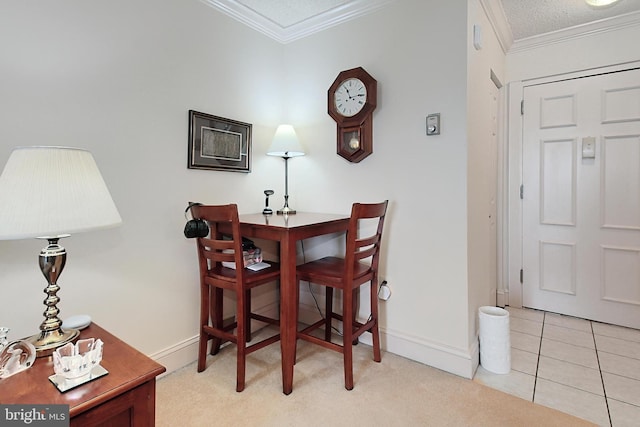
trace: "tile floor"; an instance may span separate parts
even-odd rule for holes
[[[511,372],[504,375],[491,373],[480,366],[473,380],[485,385],[534,402],[563,411],[603,426],[619,427],[640,426],[640,331],[542,311],[506,307],[510,314]]]

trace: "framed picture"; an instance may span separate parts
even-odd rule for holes
[[[203,169],[242,172],[250,173],[251,143],[251,135],[252,125],[250,124],[228,119],[190,110],[189,115],[188,167],[192,169]]]

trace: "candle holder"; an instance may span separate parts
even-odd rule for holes
[[[76,344],[68,343],[55,349],[53,353],[53,365],[55,374],[49,377],[50,381],[54,383],[59,390],[63,392],[98,378],[108,373],[100,364],[103,352],[103,342],[99,339],[90,338],[78,340]]]

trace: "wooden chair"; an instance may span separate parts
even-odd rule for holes
[[[378,270],[383,227],[388,201],[376,204],[368,204],[354,203],[346,236],[346,252],[344,258],[327,257],[297,266],[297,286],[302,281],[318,284],[326,287],[326,305],[325,318],[296,333],[298,338],[344,354],[343,355],[344,363],[345,387],[348,391],[354,388],[352,344],[356,344],[359,336],[368,330],[372,335],[374,361],[381,362],[381,355],[378,324]],[[368,283],[370,284],[370,301],[371,315],[365,323],[356,321],[358,289]],[[343,322],[343,332],[342,343],[336,344],[331,341],[332,318]],[[333,312],[333,289],[342,290],[342,315]],[[377,220],[377,227],[371,227],[375,231],[365,237],[358,234],[362,231],[363,220]],[[324,326],[324,340],[312,334],[313,330]]]
[[[280,265],[269,260],[270,267],[255,272],[244,268],[242,245],[237,208],[235,204],[218,206],[201,205],[192,207],[193,219],[201,219],[206,221],[210,229],[209,236],[197,238],[197,248],[199,264],[201,296],[199,349],[197,371],[201,372],[206,369],[207,345],[212,340],[210,355],[217,354],[222,343],[229,341],[237,345],[237,378],[236,391],[241,392],[245,385],[245,376],[246,356],[251,353],[268,345],[279,341],[280,335],[275,335],[248,346],[247,342],[251,340],[250,321],[254,319],[271,324],[278,325],[278,320],[259,315],[251,312],[251,289],[280,279]],[[231,324],[223,325],[223,290],[229,290],[235,293],[236,303],[236,320]],[[236,269],[225,267],[221,264],[226,261],[235,263]],[[219,228],[225,226],[225,232],[230,229],[232,234],[224,237]]]

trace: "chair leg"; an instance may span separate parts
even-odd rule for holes
[[[246,293],[241,290],[236,293],[237,297],[236,317],[237,319],[236,335],[237,339],[237,378],[236,391],[239,392],[243,391],[245,386],[246,349],[247,336],[246,319],[247,308],[245,299]]]
[[[209,339],[209,335],[204,331],[203,326],[209,324],[209,319],[210,313],[209,309],[210,303],[210,288],[206,285],[201,285],[201,302],[199,343],[198,358],[197,371],[200,372],[204,371],[206,367],[206,360],[207,346]]]
[[[325,289],[325,341],[331,342],[332,325],[333,311],[333,288],[328,286]]]
[[[244,317],[246,336],[246,342],[250,342],[252,338],[251,325],[251,290],[247,289],[245,292],[245,317]]]
[[[296,279],[296,291],[295,308],[296,306],[294,324],[296,325],[296,329],[295,330],[297,335],[298,330],[299,310],[300,305],[299,301],[300,297],[300,280]],[[297,344],[298,340],[296,336],[293,359],[293,364],[295,365],[297,361]],[[281,287],[280,290],[281,292]]]
[[[215,287],[211,291],[211,296],[212,300],[210,304],[210,308],[211,312],[210,315],[212,322],[212,326],[217,329],[223,329],[223,289]],[[220,338],[214,336],[210,339],[212,339],[212,343],[210,353],[211,355],[215,355],[219,352],[220,348],[222,342]]]
[[[198,359],[197,368],[197,372],[203,372],[206,368],[206,358],[208,339],[208,335],[203,331],[201,326],[199,342]]]
[[[379,333],[378,318],[378,304],[377,291],[378,293],[377,278],[371,281],[370,293],[370,297],[371,313],[374,323],[370,331],[372,335],[372,340],[374,356],[374,362],[381,362],[381,354]]]
[[[345,388],[348,390],[352,390],[354,386],[353,377],[353,347],[351,344],[353,341],[353,299],[354,293],[346,289],[343,293],[343,350],[344,366]]]
[[[359,306],[358,304],[360,292],[360,288],[358,287],[353,290],[353,296],[352,305],[353,309],[352,314],[352,320],[353,324],[355,324]],[[352,341],[352,345],[358,345],[359,341],[359,340],[358,336]]]

